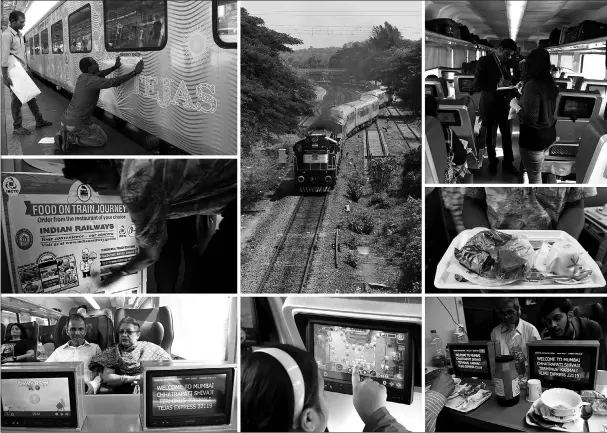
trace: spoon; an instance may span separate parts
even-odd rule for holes
[[[593,413],[593,408],[591,404],[589,405],[583,405],[580,416],[584,421],[584,425],[583,430],[585,433],[590,431],[588,423],[588,420],[592,417]]]

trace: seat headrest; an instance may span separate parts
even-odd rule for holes
[[[599,303],[592,304],[587,304],[576,306],[573,311],[576,317],[585,317],[597,322],[601,324],[605,323],[605,316],[603,306]]]
[[[102,350],[110,346],[114,343],[113,324],[111,320],[104,315],[100,316],[90,317],[85,318],[85,323],[86,331],[85,338],[88,342],[98,344]],[[54,342],[57,347],[69,342],[69,337],[66,331],[66,328],[69,320],[69,316],[62,316],[56,324],[54,334]]]
[[[157,345],[161,346],[164,336],[164,326],[159,322],[144,322],[141,326],[141,340],[151,342]]]

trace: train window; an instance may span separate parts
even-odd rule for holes
[[[34,37],[34,53],[37,54],[35,55],[40,54],[40,39],[39,34],[36,34]]]
[[[560,67],[566,69],[570,71],[573,71],[573,64],[574,58],[573,54],[562,54],[560,57]]]
[[[2,310],[1,313],[1,322],[6,326],[10,323],[16,323],[18,322],[18,318],[16,313],[10,311]],[[2,340],[4,340],[4,336],[2,336]]]
[[[44,29],[41,33],[42,55],[43,54],[49,54],[49,50],[48,33],[48,29]]]
[[[238,31],[237,16],[237,0],[215,0],[213,3],[213,32],[215,41],[217,45],[223,48],[236,48],[237,46]]]
[[[32,38],[30,37],[27,41],[27,43],[26,43],[29,48],[29,52],[31,56],[32,55],[34,54],[34,50]]]
[[[586,79],[590,79],[601,80],[605,79],[605,54],[585,54],[582,58],[582,66],[581,73]]]
[[[92,50],[92,38],[91,15],[91,6],[88,4],[69,15],[68,19],[69,39],[69,48],[71,53],[90,53]]]
[[[151,0],[139,2],[135,2],[128,0],[104,0],[105,34],[105,46],[107,51],[156,51],[161,50],[167,45],[167,0]]]
[[[64,54],[64,41],[63,26],[62,19],[51,26],[52,50],[53,54]]]

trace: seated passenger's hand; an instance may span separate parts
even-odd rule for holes
[[[110,286],[125,276],[121,270],[123,265],[117,265],[110,267],[110,274],[105,276],[100,284],[100,288],[105,288]]]
[[[94,389],[92,385],[88,383],[85,384],[86,390],[86,395],[94,395]]]
[[[115,68],[119,68],[121,65],[121,59],[119,55],[116,59],[115,66]]]
[[[516,110],[519,110],[520,108],[520,106],[518,100],[516,98],[512,98],[512,100],[510,102],[510,107]]]
[[[371,419],[371,416],[379,409],[386,405],[387,395],[386,387],[373,380],[368,378],[361,382],[360,379],[358,367],[354,367],[352,374],[353,396],[353,403],[356,410],[362,420],[367,425]]]
[[[440,375],[433,380],[430,389],[434,391],[438,392],[447,398],[452,394],[455,388],[455,384],[451,375],[447,374],[446,372],[442,371]]]

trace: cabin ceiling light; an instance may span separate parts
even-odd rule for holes
[[[99,304],[96,301],[93,296],[89,294],[85,294],[84,297],[93,309],[95,309],[99,310],[100,308]]]
[[[527,1],[525,0],[506,0],[506,8],[508,23],[509,24],[510,38],[515,41],[517,37],[526,7]]]

